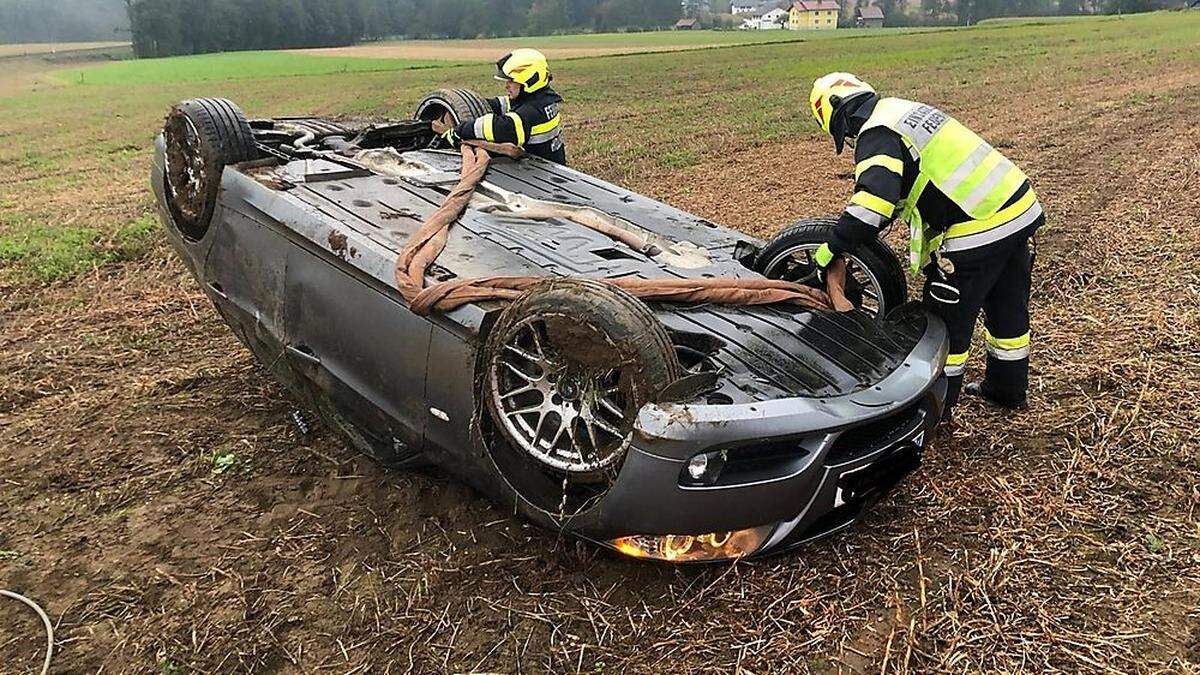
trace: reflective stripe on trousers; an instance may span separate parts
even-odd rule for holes
[[[1030,351],[1030,333],[1026,331],[1023,335],[1013,338],[995,338],[985,327],[985,340],[988,353],[994,358],[1004,361],[1016,361],[1028,358]]]
[[[956,354],[948,354],[945,366],[945,374],[949,377],[954,377],[961,376],[965,370],[966,364],[969,357],[969,351]]]

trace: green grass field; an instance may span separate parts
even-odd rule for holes
[[[519,47],[535,47],[551,53],[562,52],[570,54],[595,56],[607,51],[618,53],[673,50],[677,49],[838,39],[866,34],[887,35],[944,30],[935,28],[888,28],[880,30],[842,29],[837,31],[733,30],[658,31],[539,36],[464,40],[411,40],[368,43],[346,50],[330,50],[339,53],[351,54],[355,48],[369,54],[380,50],[393,50],[397,53],[441,54],[443,58],[455,58],[464,54],[500,53]]]
[[[1021,17],[999,17],[987,19],[978,22],[977,26],[989,26],[993,27],[1006,26],[1062,24],[1080,21],[1087,22],[1110,21],[1119,21],[1125,18],[1119,15],[1101,16],[1075,15],[1077,16],[1043,16]]]
[[[1049,25],[1020,25],[906,35],[864,31],[830,31],[808,41],[686,51],[573,59],[556,63],[556,85],[568,97],[570,150],[576,163],[617,181],[636,184],[658,171],[679,171],[728,150],[816,135],[804,107],[809,83],[824,71],[857,71],[884,88],[953,100],[960,97],[944,87],[948,81],[988,86],[971,89],[1002,102],[1001,92],[1025,78],[1051,72],[1066,84],[1094,76],[1074,63],[1096,63],[1116,77],[1143,67],[1147,53],[1165,68],[1196,68],[1200,16],[1166,13],[1113,20],[1100,18]],[[481,64],[466,65],[284,53],[247,52],[112,63],[52,74],[62,85],[0,99],[0,126],[22,141],[0,145],[0,170],[18,180],[0,184],[0,237],[20,237],[26,227],[40,232],[29,241],[45,241],[58,231],[72,242],[97,241],[68,232],[78,226],[112,233],[143,217],[150,206],[142,174],[153,135],[170,103],[191,96],[228,96],[254,115],[303,113],[405,116],[424,92],[451,83],[493,93],[491,69]],[[48,244],[9,242],[0,249],[7,275],[47,277],[47,269],[74,273],[80,265],[43,264],[41,252],[60,260],[63,252]],[[576,44],[617,44],[619,39],[693,41],[695,33],[637,33],[576,36]],[[97,258],[91,245],[77,248],[86,259]],[[544,40],[567,45],[573,38],[555,35]],[[782,40],[791,31],[757,33]],[[85,220],[79,210],[93,199]]]
[[[446,65],[446,61],[319,56],[287,52],[250,51],[153,59],[132,60],[66,70],[55,73],[53,77],[62,83],[75,84],[121,86],[268,78],[402,70]]]
[[[63,84],[122,86],[253,79],[409,70],[479,61],[492,63],[498,54],[522,46],[536,46],[547,51],[552,57],[587,58],[610,54],[683,50],[730,46],[869,37],[922,31],[918,29],[888,29],[871,32],[854,30],[798,32],[788,31],[671,31],[572,35],[482,40],[422,40],[369,43],[354,47],[289,51],[251,51],[126,61],[72,68],[55,72],[51,78]]]
[[[727,44],[745,44],[795,40],[803,35],[785,30],[759,31],[745,31],[731,30],[725,31],[705,30],[683,31],[667,30],[660,31],[577,34],[470,40],[414,41],[446,44],[452,48],[457,44],[471,44],[488,45],[509,43],[532,47],[560,48],[615,47],[649,48],[663,46],[685,46]]]

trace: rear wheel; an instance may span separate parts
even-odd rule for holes
[[[483,397],[496,432],[490,451],[499,471],[516,491],[541,510],[564,517],[591,507],[606,491],[617,475],[628,448],[637,411],[657,393],[682,376],[682,369],[666,331],[645,305],[622,290],[591,280],[555,279],[535,287],[506,308],[487,338],[484,355]]]
[[[466,89],[440,89],[427,94],[418,105],[415,114],[415,118],[426,121],[441,120],[456,125],[473,120],[489,113],[490,109],[486,100],[474,91]],[[435,146],[439,146],[444,142],[439,138],[435,138]]]
[[[197,240],[203,237],[212,219],[224,166],[257,158],[257,151],[252,130],[244,114],[238,106],[229,100],[220,98],[202,98],[182,101],[173,107],[167,116],[163,131],[166,148],[164,185],[167,207],[176,226],[188,239]]]
[[[853,254],[845,255],[847,263],[846,296],[855,306],[873,316],[883,317],[907,300],[907,280],[899,260],[885,242],[873,238]],[[837,218],[811,218],[801,220],[776,234],[757,256],[755,266],[760,273],[769,278],[816,284],[816,267],[813,256],[817,248],[831,240]]]

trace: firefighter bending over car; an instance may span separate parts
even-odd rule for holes
[[[1029,365],[1029,301],[1034,253],[1030,240],[1044,221],[1043,210],[1025,174],[1002,154],[956,120],[932,106],[896,98],[879,97],[871,86],[848,73],[832,73],[815,81],[810,97],[811,111],[823,130],[832,135],[838,155],[849,140],[854,148],[856,187],[829,243],[821,245],[813,258],[822,269],[842,254],[852,254],[896,217],[910,226],[910,261],[913,271],[925,272],[923,302],[948,325],[950,347],[945,369],[949,384],[944,418],[948,420],[961,389],[1004,407],[1017,408],[1025,406]],[[985,313],[986,374],[982,381],[961,386],[974,327],[981,310]]]
[[[546,57],[538,50],[524,48],[513,51],[497,61],[497,80],[503,81],[506,95],[487,99],[492,112],[450,128],[439,122],[434,123],[435,132],[441,134],[452,145],[457,145],[460,140],[481,140],[498,143],[511,143],[523,148],[526,152],[560,164],[566,164],[565,148],[561,135],[560,108],[563,99],[549,86],[552,78]]]

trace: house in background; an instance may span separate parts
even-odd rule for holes
[[[781,8],[775,7],[763,13],[759,18],[759,29],[764,30],[768,30],[781,29],[785,27],[789,19],[789,11]]]
[[[769,2],[756,4],[752,10],[741,14],[743,21],[739,29],[744,30],[774,30],[786,27],[789,19],[789,11],[786,4],[782,8],[777,1],[767,1]],[[736,1],[730,8],[739,7]]]
[[[753,14],[759,9],[759,3],[751,0],[732,0],[730,7],[730,13],[733,15],[748,15]]]
[[[824,30],[837,28],[840,9],[839,3],[833,0],[795,0],[792,4],[789,14],[788,28],[792,30]]]
[[[857,11],[856,25],[859,27],[870,28],[883,28],[885,17],[882,8],[876,5],[869,5],[867,6],[859,7]]]
[[[701,27],[698,19],[692,18],[681,18],[674,25],[674,30],[699,30]]]

